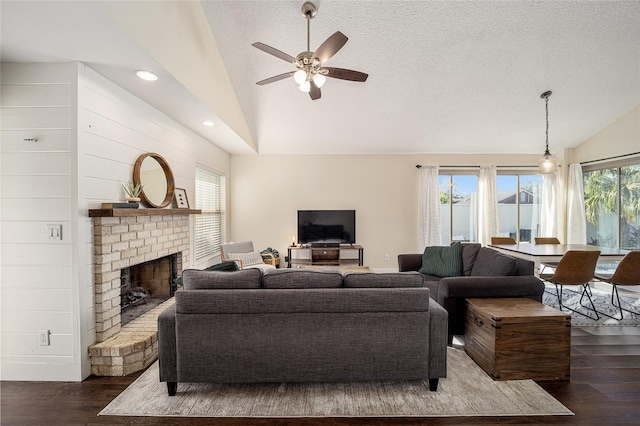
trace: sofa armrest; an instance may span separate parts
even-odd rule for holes
[[[534,275],[534,269],[535,263],[526,259],[516,258],[517,263],[516,264],[516,270],[514,275],[521,276],[525,276]]]
[[[544,289],[544,283],[536,277],[532,276],[472,276],[443,278],[438,282],[437,293],[434,298],[440,305],[446,309],[449,315],[448,334],[450,344],[454,335],[465,334],[465,317],[466,309],[465,298],[491,298],[524,297],[541,302]]]
[[[531,274],[527,276],[514,276],[452,277],[442,278],[439,284],[436,299],[441,305],[446,298],[467,298],[516,297],[535,297],[537,301],[542,301],[542,295],[544,291],[544,283],[539,279]]]
[[[398,257],[399,272],[417,271],[421,268],[422,264],[422,254],[399,254]]]
[[[176,313],[175,304],[169,307],[158,316],[158,346],[159,374],[161,382],[177,382],[177,365],[176,334],[175,328],[176,320]]]
[[[446,310],[432,299],[429,306],[430,310],[429,350],[430,354],[429,361],[429,372],[430,378],[442,378],[446,377],[447,367],[447,353],[448,331],[448,314]]]

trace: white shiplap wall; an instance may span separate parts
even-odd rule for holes
[[[80,380],[80,358],[74,333],[77,328],[73,304],[73,240],[75,229],[73,221],[72,160],[75,135],[76,111],[75,99],[77,75],[73,63],[28,65],[2,63],[1,74],[2,115],[1,186],[1,304],[2,379],[47,380]],[[46,238],[46,224],[62,224],[62,241],[51,241]],[[39,346],[38,330],[51,330],[51,346]],[[38,142],[26,142],[24,138],[37,138]]]
[[[185,188],[193,204],[195,162],[226,173],[229,169],[229,155],[84,65],[74,64],[3,64],[2,73],[3,100],[2,155],[2,271],[2,380],[81,380],[90,374],[87,347],[95,341],[95,319],[93,289],[93,249],[92,226],[87,210],[100,207],[101,202],[124,200],[120,183],[130,179],[135,159],[144,152],[157,152],[171,165],[177,187]],[[53,134],[41,137],[36,152],[20,139],[29,136],[11,135],[16,142],[5,145],[5,133],[17,132],[22,125],[61,126],[66,123],[65,136]],[[49,108],[33,118],[5,103],[5,88],[16,98],[32,98],[32,103]],[[38,241],[46,223],[63,223],[63,242]],[[38,346],[38,329],[52,329],[51,347]],[[7,79],[11,74],[34,77],[27,87],[13,87],[14,80]],[[60,95],[58,73],[66,77],[67,91]],[[66,106],[58,106],[58,98],[67,96]],[[40,294],[34,301],[24,298],[28,294]],[[44,88],[51,80],[56,88]],[[41,186],[35,192],[30,185]]]

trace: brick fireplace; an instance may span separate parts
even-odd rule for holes
[[[135,265],[166,257],[175,254],[175,269],[182,272],[183,265],[189,265],[190,230],[189,225],[189,215],[200,211],[175,209],[120,209],[124,210],[90,210],[90,215],[93,219],[96,334],[96,343],[89,348],[92,374],[106,376],[123,376],[145,368],[157,359],[157,327],[155,320],[166,304],[174,303],[171,300],[123,327],[121,321],[121,271]]]

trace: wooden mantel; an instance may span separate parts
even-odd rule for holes
[[[161,215],[184,215],[201,214],[201,210],[197,209],[169,208],[155,209],[157,208],[147,208],[137,209],[124,208],[120,209],[89,209],[89,217],[121,217]]]

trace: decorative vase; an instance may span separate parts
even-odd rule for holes
[[[140,202],[140,198],[136,197],[128,197],[126,198],[127,202],[132,203],[138,203]]]

